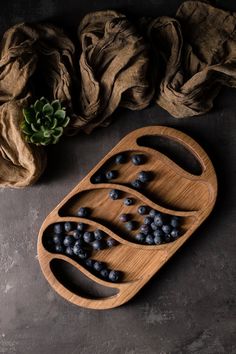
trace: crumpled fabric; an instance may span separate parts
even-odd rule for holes
[[[185,1],[179,8],[176,14],[176,19],[165,17],[160,17],[150,22],[148,28],[148,33],[151,43],[155,50],[162,59],[163,73],[161,83],[157,82],[156,91],[156,103],[166,110],[173,116],[177,118],[187,117],[204,114],[212,108],[214,99],[218,93],[222,85],[236,87],[236,13],[231,13],[221,10],[203,2],[195,1]]]
[[[64,103],[70,108],[72,104],[71,98],[74,75],[73,57],[74,53],[74,44],[64,35],[62,31],[50,25],[42,24],[32,25],[24,24],[20,24],[10,28],[4,35],[1,43],[0,54],[0,187],[23,187],[34,183],[40,176],[45,168],[46,160],[46,153],[42,148],[26,143],[20,129],[20,125],[23,119],[22,108],[30,104],[33,97],[45,96],[51,99],[58,99]]]
[[[74,129],[83,127],[86,132],[89,132],[97,126],[106,126],[108,123],[107,119],[111,116],[118,106],[120,106],[134,110],[142,109],[148,106],[154,94],[154,90],[151,84],[151,75],[149,61],[149,54],[148,45],[142,36],[138,31],[128,20],[125,15],[119,13],[114,11],[98,11],[87,15],[83,18],[78,30],[78,36],[80,40],[82,51],[79,62],[81,84],[80,97],[81,111],[73,125]]]

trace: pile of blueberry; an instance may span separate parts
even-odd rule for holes
[[[144,205],[138,207],[138,213],[144,216],[143,223],[140,228],[140,232],[135,235],[135,240],[139,243],[150,245],[159,245],[159,244],[172,242],[181,236],[180,223],[181,219],[177,216],[173,216],[161,213]]]
[[[115,239],[108,237],[106,233],[99,229],[92,231],[88,231],[86,223],[61,222],[53,225],[53,232],[47,237],[47,247],[49,251],[65,254],[82,262],[83,265],[98,276],[109,281],[116,282],[121,281],[122,273],[118,271],[108,269],[105,263],[95,260],[90,258],[94,252],[107,248],[110,248],[119,244]]]

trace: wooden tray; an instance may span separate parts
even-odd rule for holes
[[[96,309],[106,309],[119,306],[131,299],[183,244],[209,215],[215,203],[217,192],[217,181],[214,169],[210,160],[205,152],[193,139],[181,132],[168,127],[158,126],[151,126],[136,130],[124,137],[91,171],[62,201],[46,218],[40,230],[38,238],[38,256],[41,268],[45,277],[50,284],[62,297],[79,306]],[[119,242],[118,246],[96,252],[95,260],[105,261],[112,268],[125,272],[121,283],[111,283],[99,278],[80,263],[66,255],[49,252],[45,247],[44,238],[53,223],[66,221],[83,222],[89,225],[92,230],[99,228]],[[137,231],[127,232],[117,218],[122,213],[130,213],[139,219],[143,216],[137,216],[137,209],[138,205],[147,205],[152,208],[163,213],[183,217],[183,236],[172,242],[159,245],[144,245],[135,243],[133,236]],[[74,291],[63,282],[54,274],[52,263],[56,260],[62,260],[75,267],[77,272],[81,272],[92,281],[103,286],[118,290],[115,295],[100,298],[85,296]],[[149,147],[140,146],[139,142],[141,137],[148,139],[152,136],[164,137],[183,145],[199,162],[202,170],[200,175],[194,175],[186,171],[165,155]],[[94,176],[104,165],[112,169],[119,169],[119,177],[112,183],[104,183],[96,184],[92,183]],[[135,153],[143,153],[147,159],[145,165],[135,166],[130,162],[120,165],[114,164],[114,156],[124,151],[128,157]],[[130,187],[130,183],[141,170],[152,171],[155,177],[147,186],[144,191],[138,191]],[[92,216],[88,219],[76,217],[76,212],[81,206],[92,207]],[[111,200],[108,195],[111,189],[119,189],[122,193],[122,198],[115,201]],[[137,201],[131,206],[125,206],[122,199],[126,197],[132,197]]]

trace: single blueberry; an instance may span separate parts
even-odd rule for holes
[[[110,191],[109,194],[109,195],[112,200],[116,200],[120,198],[120,191],[115,189],[114,189]]]
[[[95,261],[93,266],[94,270],[95,270],[99,272],[104,268],[105,268],[105,264],[103,262],[99,261]]]
[[[95,250],[101,250],[105,248],[105,246],[103,240],[96,240],[92,242],[92,248]]]
[[[86,225],[84,223],[80,222],[77,224],[77,230],[82,231],[84,231],[86,227]]]
[[[156,215],[154,218],[154,223],[159,227],[161,227],[163,225],[164,219],[163,215]]]
[[[78,252],[77,256],[81,259],[85,260],[85,259],[89,258],[89,254],[88,251],[85,250],[81,248]]]
[[[73,224],[70,222],[65,222],[64,225],[64,229],[66,232],[70,232],[73,228]]]
[[[172,238],[176,239],[177,238],[180,236],[180,233],[178,229],[173,229],[171,232],[171,234]]]
[[[151,226],[152,230],[155,231],[159,228],[158,227],[153,221],[150,226]]]
[[[70,235],[66,235],[68,236],[65,236],[63,243],[65,247],[71,246],[74,245],[75,241],[74,237]]]
[[[82,232],[78,230],[74,230],[72,234],[75,240],[81,239],[82,237]]]
[[[125,155],[126,154],[118,154],[115,158],[116,165],[117,164],[121,164],[126,163],[127,159]]]
[[[115,170],[110,170],[112,171],[107,171],[106,174],[107,181],[108,180],[114,179],[118,177],[118,172]]]
[[[120,281],[121,277],[121,273],[120,271],[112,270],[109,272],[109,280],[113,282],[117,282]]]
[[[134,204],[134,199],[132,198],[125,198],[124,203],[124,205],[129,206]]]
[[[110,272],[107,268],[103,268],[100,272],[101,277],[105,279],[107,279],[109,275],[109,271]]]
[[[81,238],[77,240],[76,241],[74,245],[75,246],[80,247],[80,248],[85,245],[84,244],[83,238]]]
[[[144,224],[147,225],[151,225],[153,221],[153,220],[150,216],[146,216],[144,219]]]
[[[101,173],[96,175],[95,175],[92,180],[94,184],[95,183],[100,183],[104,182],[104,178],[105,179],[103,174]]]
[[[153,245],[154,243],[154,237],[152,235],[148,234],[146,237],[145,242],[150,245]]]
[[[135,180],[131,182],[132,187],[138,190],[140,190],[142,188],[143,184],[140,180]]]
[[[53,235],[53,242],[56,244],[61,244],[64,238],[65,237],[61,234],[57,234]]]
[[[94,233],[89,231],[86,231],[83,236],[84,241],[87,243],[93,242],[94,240]]]
[[[141,154],[136,154],[131,156],[131,160],[134,165],[140,165],[145,163],[145,155]]]
[[[151,172],[146,171],[142,171],[138,174],[138,178],[137,176],[138,180],[139,180],[143,183],[146,183],[152,180],[152,177]]]
[[[131,218],[130,214],[122,214],[119,216],[119,220],[122,222],[126,222],[130,220]]]
[[[148,206],[142,205],[138,207],[138,210],[137,210],[140,215],[143,215],[148,214],[149,209]]]
[[[172,228],[170,225],[166,224],[165,223],[162,227],[162,231],[163,230],[165,234],[169,234],[171,232]]]
[[[135,240],[140,243],[144,243],[146,236],[142,233],[141,232],[135,235]]]
[[[150,215],[153,219],[157,214],[159,214],[156,210],[152,209],[151,209],[149,213],[149,217]]]
[[[53,228],[55,233],[59,234],[63,232],[63,224],[62,223],[59,223],[55,224]]]
[[[110,248],[115,246],[119,244],[118,241],[110,237],[110,239],[109,237],[106,241],[107,246]]]
[[[141,224],[140,231],[146,235],[151,231],[150,226],[148,225],[144,225],[146,224],[142,225]]]
[[[163,237],[164,236],[164,232],[160,229],[159,228],[153,232],[154,237]]]
[[[73,256],[74,255],[73,248],[71,246],[67,246],[69,247],[66,247],[65,253],[70,256]]]
[[[94,266],[94,260],[90,258],[88,258],[87,260],[86,258],[85,265],[89,268],[93,268]]]
[[[164,237],[164,241],[167,243],[171,242],[171,235],[169,234],[165,234]]]
[[[178,228],[178,227],[180,223],[179,218],[175,216],[174,215],[171,219],[170,223],[173,228]]]
[[[78,256],[80,251],[82,248],[78,243],[77,245],[77,241],[73,247],[73,251],[74,255]]]
[[[159,237],[158,235],[154,237],[154,243],[157,245],[161,244],[162,240],[160,236]]]
[[[55,251],[59,253],[63,253],[64,251],[64,249],[62,245],[58,244],[56,244],[55,247]]]
[[[105,234],[102,230],[98,229],[97,228],[94,232],[94,237],[96,240],[100,240],[104,239],[105,235]]]
[[[137,223],[134,221],[128,221],[125,225],[126,229],[129,231],[131,231],[137,229]]]
[[[90,209],[86,207],[82,207],[78,209],[77,215],[80,217],[87,218],[90,214]]]

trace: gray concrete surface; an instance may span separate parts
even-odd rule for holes
[[[160,108],[153,106],[143,111],[135,112],[120,110],[115,113],[113,124],[106,128],[97,129],[91,136],[78,136],[65,139],[49,149],[49,161],[45,174],[35,186],[22,190],[0,189],[0,353],[9,354],[163,354],[176,354],[236,354],[235,265],[236,209],[235,205],[236,193],[235,183],[236,171],[236,90],[223,89],[216,101],[215,107],[210,113],[200,117],[190,119],[176,120]],[[105,154],[126,134],[134,129],[153,124],[163,124],[178,128],[189,134],[199,142],[211,157],[217,172],[219,184],[219,195],[215,209],[209,218],[195,234],[133,300],[120,308],[104,311],[96,311],[79,308],[67,302],[56,294],[45,280],[40,270],[36,253],[37,234],[43,220],[52,209]],[[173,14],[181,1],[146,1],[120,0],[104,1],[43,0],[39,1],[15,0],[1,3],[0,22],[1,32],[14,23],[24,20],[52,20],[56,23],[61,23],[73,29],[83,14],[91,10],[103,8],[116,8],[125,9],[136,14]],[[225,7],[236,10],[236,6],[233,1],[217,1]]]

